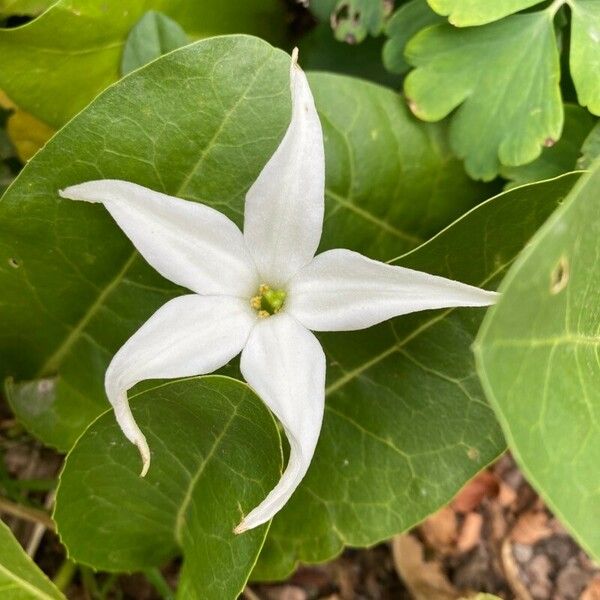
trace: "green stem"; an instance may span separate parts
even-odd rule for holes
[[[79,569],[80,571],[81,581],[86,592],[89,598],[96,600],[100,596],[97,583],[95,578],[94,573],[90,567],[80,566]]]
[[[144,570],[144,574],[148,580],[155,588],[159,593],[162,596],[163,600],[174,600],[175,597],[173,591],[169,585],[164,578],[162,574],[158,568]]]
[[[53,579],[55,586],[61,591],[65,591],[71,582],[73,578],[77,568],[76,564],[71,560],[67,558],[64,561]]]
[[[101,585],[99,598],[102,600],[105,600],[109,594],[113,591],[113,588],[118,579],[118,575],[113,573],[108,576],[105,582]],[[118,596],[120,599],[121,595]]]

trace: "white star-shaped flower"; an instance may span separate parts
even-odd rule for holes
[[[326,359],[320,344],[311,331],[346,331],[366,328],[395,316],[421,310],[461,306],[485,306],[494,303],[497,294],[433,275],[375,261],[347,249],[330,250],[315,256],[323,228],[325,165],[322,131],[308,82],[293,56],[291,71],[292,117],[283,140],[246,195],[244,232],[240,231],[230,219],[208,206],[162,194],[126,181],[102,180],[85,182],[60,191],[62,198],[102,203],[142,255],[161,275],[193,292],[167,302],[118,350],[106,372],[105,389],[125,436],[139,448],[143,462],[142,476],[147,473],[151,456],[145,437],[133,419],[126,392],[141,380],[202,375],[219,369],[241,352],[241,371],[245,379],[281,422],[291,446],[287,467],[276,487],[236,528],[237,534],[267,522],[284,506],[306,473],[314,453],[323,420]]]

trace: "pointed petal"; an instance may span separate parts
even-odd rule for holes
[[[494,303],[498,295],[472,286],[429,274],[372,260],[350,250],[336,249],[320,254],[289,283],[285,309],[307,328],[317,331],[346,331],[366,328],[395,316],[428,309],[465,306],[486,306]]]
[[[258,278],[254,264],[245,246],[242,234],[235,224],[224,215],[206,205],[169,196],[129,182],[116,180],[98,180],[75,185],[60,191],[60,195],[64,198],[104,204],[115,220],[145,259],[164,277],[197,293],[205,295],[222,294],[248,297],[254,293],[258,285]]]
[[[314,256],[322,233],[324,205],[324,152],[321,126],[306,77],[293,60],[291,70],[292,115],[289,127],[280,145],[265,166],[246,195],[244,236],[264,282],[273,286],[282,285]]]
[[[325,375],[325,358],[322,348],[313,334],[287,315],[282,314],[259,321],[251,333],[241,358],[241,371],[247,381],[282,423],[290,444],[290,454],[287,467],[280,481],[261,504],[250,512],[235,530],[238,534],[268,521],[283,507],[303,478],[310,464],[317,442],[323,418]]]
[[[107,370],[105,377],[105,388],[118,422],[126,437],[139,448],[143,461],[142,476],[148,471],[150,455],[146,440],[132,416],[127,397],[127,391],[137,383],[146,379],[182,377],[209,373],[224,365],[241,351],[256,320],[256,316],[247,301],[232,297],[186,295],[167,302],[133,335],[115,355]]]

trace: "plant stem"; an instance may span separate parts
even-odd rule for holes
[[[76,571],[77,567],[75,563],[67,557],[64,561],[55,576],[53,581],[57,588],[61,591],[65,591],[71,582]]]
[[[100,587],[100,597],[99,595],[100,600],[105,600],[112,590],[114,586],[118,579],[118,575],[113,573],[109,575],[105,581]],[[119,591],[117,598],[121,598],[122,597]]]
[[[53,531],[55,530],[55,526],[52,520],[48,514],[41,510],[21,505],[0,496],[0,511],[25,520],[39,524]]]
[[[95,578],[94,573],[91,568],[79,565],[79,569],[82,583],[86,594],[88,598],[95,600],[99,597],[99,592],[96,579]]]
[[[173,591],[169,585],[164,578],[162,574],[158,568],[144,570],[144,574],[148,580],[155,588],[157,590],[164,600],[174,600],[175,597]]]

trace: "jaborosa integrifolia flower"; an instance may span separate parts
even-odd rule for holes
[[[138,447],[143,461],[142,476],[148,471],[151,455],[144,435],[135,422],[128,403],[127,391],[141,380],[199,375],[216,371],[241,352],[241,371],[245,379],[281,422],[290,443],[289,463],[279,482],[260,505],[249,512],[235,530],[238,534],[269,521],[286,503],[306,473],[314,453],[324,415],[325,357],[320,344],[311,331],[346,331],[366,328],[395,316],[421,310],[462,306],[485,306],[493,303],[497,294],[440,277],[378,262],[346,249],[331,250],[315,256],[322,232],[324,205],[325,162],[321,127],[306,77],[297,64],[294,53],[291,68],[292,117],[284,138],[246,195],[243,234],[229,218],[205,205],[165,195],[126,181],[102,180],[85,182],[60,191],[62,198],[102,203],[143,256],[163,276],[193,292],[167,302],[118,350],[106,372],[105,387],[119,424],[127,438]]]

